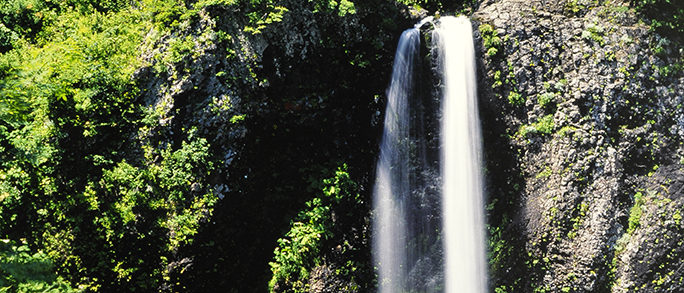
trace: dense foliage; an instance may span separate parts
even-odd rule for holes
[[[356,291],[374,286],[365,228],[368,220],[368,193],[379,126],[380,97],[386,85],[396,36],[411,23],[390,0],[355,3],[349,1],[177,0],[11,0],[0,4],[0,238],[4,243],[0,251],[0,292],[50,291],[240,291],[267,290],[273,266],[273,282],[283,290],[296,278],[305,287],[306,275],[324,265],[345,281],[337,285]],[[327,50],[299,61],[272,46],[263,54],[295,66],[281,66],[277,75],[270,61],[260,61],[248,45],[269,38],[281,43],[277,25],[292,14],[311,15],[322,37],[315,50]],[[229,64],[205,75],[219,82],[224,95],[211,94],[205,85],[196,84],[183,94],[160,94],[160,83],[175,83],[199,74],[194,64],[206,57],[199,50],[206,47]],[[283,253],[292,250],[287,239],[312,236],[304,232],[313,224],[316,238],[306,244],[312,253]],[[209,112],[217,122],[227,115],[223,124],[197,122]],[[354,24],[355,36],[337,28],[343,22]],[[242,94],[234,106],[224,96]],[[384,11],[384,18],[365,17],[373,11]],[[329,72],[333,65],[340,68],[339,72]]]
[[[137,49],[153,23],[150,12],[158,8],[153,1],[138,3],[152,8],[140,11],[128,6],[127,1],[113,2],[88,1],[56,3],[52,9],[46,2],[11,1],[7,5],[54,14],[49,24],[25,18],[2,18],[6,26],[19,35],[11,43],[12,49],[0,57],[3,68],[0,89],[2,110],[1,137],[2,145],[0,225],[0,238],[16,239],[27,238],[31,247],[41,247],[60,273],[75,285],[90,290],[122,288],[156,289],[164,279],[164,265],[178,246],[190,241],[200,222],[209,215],[216,198],[205,186],[206,177],[214,168],[206,140],[189,131],[180,145],[141,146],[130,143],[139,128],[153,122],[138,101],[139,91],[133,78],[133,71],[140,66]],[[40,24],[30,28],[24,26],[27,21]]]
[[[357,207],[363,206],[363,198],[358,194],[356,184],[351,180],[345,166],[333,172],[322,170],[322,174],[333,173],[331,178],[321,179],[311,176],[309,190],[318,190],[320,195],[306,202],[306,208],[299,213],[292,223],[286,237],[278,240],[279,245],[275,251],[275,261],[270,263],[273,276],[269,284],[271,291],[286,292],[307,292],[310,288],[309,277],[313,269],[325,266],[334,266],[334,276],[349,279],[351,285],[346,284],[342,287],[336,288],[339,292],[353,292],[358,290],[353,272],[361,268],[364,274],[373,274],[368,268],[363,269],[357,260],[348,258],[338,268],[320,252],[326,242],[331,243],[340,242],[335,248],[338,255],[343,255],[347,250],[356,251],[360,250],[346,239],[340,239],[339,235],[341,219],[352,219],[365,217]]]
[[[4,293],[13,290],[21,292],[77,292],[66,283],[62,278],[57,276],[53,270],[53,265],[50,259],[42,252],[32,252],[25,242],[17,243],[13,241],[5,240],[0,242],[0,287]]]

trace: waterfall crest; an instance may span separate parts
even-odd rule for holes
[[[391,82],[387,92],[387,106],[374,190],[373,249],[374,263],[377,267],[379,292],[484,292],[486,288],[482,191],[479,118],[477,114],[476,85],[471,23],[467,18],[441,17],[432,35],[433,58],[439,83],[437,94],[424,95],[420,89],[423,81],[420,58],[420,28],[427,20],[402,33],[396,52]]]

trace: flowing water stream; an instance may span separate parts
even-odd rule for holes
[[[414,292],[486,292],[486,278],[481,163],[481,138],[477,104],[475,66],[471,22],[465,17],[443,17],[438,20],[427,19],[401,35],[395,58],[392,80],[387,92],[388,98],[383,135],[377,167],[377,180],[374,191],[373,248],[374,262],[378,269],[379,293]],[[419,28],[427,22],[433,23],[432,44],[433,72],[427,71],[427,75],[435,77],[437,85],[428,95],[423,90],[426,72],[421,67],[421,34]]]

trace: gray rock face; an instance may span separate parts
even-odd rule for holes
[[[600,4],[596,1],[486,1],[474,15],[480,30],[482,59],[480,89],[483,117],[492,117],[494,121],[483,121],[488,161],[491,242],[492,286],[508,292],[631,292],[637,289],[676,291],[682,287],[681,255],[680,190],[682,123],[681,101],[684,79],[675,74],[665,75],[667,66],[675,60],[677,54],[653,53],[675,51],[668,41],[650,32],[626,4],[616,1]],[[515,159],[507,161],[499,154],[502,150]],[[497,249],[496,242],[515,248]],[[638,208],[641,217],[634,218]]]

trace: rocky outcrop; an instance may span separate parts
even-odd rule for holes
[[[684,112],[681,108],[684,79],[667,67],[680,58],[669,40],[652,33],[625,1],[532,1],[504,0],[483,2],[475,15],[481,44],[480,89],[482,117],[492,117],[483,123],[487,159],[492,286],[503,292],[631,292],[637,289],[672,292],[681,289],[680,255],[682,234],[680,193],[682,124]]]
[[[682,222],[684,110],[681,106],[684,89],[684,79],[670,67],[681,54],[671,41],[654,34],[627,2],[582,0],[482,0],[472,17],[479,50],[479,89],[486,161],[491,285],[499,292],[596,292],[675,291],[682,286]],[[395,45],[400,32],[416,23],[407,8],[381,1],[357,2],[354,13],[337,8],[325,12],[325,1],[282,1],[282,19],[269,24],[256,33],[245,28],[255,25],[237,7],[216,5],[204,8],[172,32],[151,31],[141,57],[148,63],[137,72],[148,112],[157,113],[158,122],[140,127],[137,142],[152,148],[183,143],[190,131],[211,141],[213,153],[224,162],[204,188],[211,189],[222,198],[209,225],[204,225],[191,246],[179,248],[167,275],[189,290],[204,291],[220,287],[244,292],[267,282],[276,240],[311,195],[306,193],[311,165],[325,165],[334,159],[346,161],[365,198],[370,198],[373,166],[381,125],[383,93],[387,84]],[[323,264],[312,268],[308,283],[311,290],[321,292],[373,290],[365,217],[341,222],[339,236],[323,244]],[[343,277],[336,271],[350,259],[367,261],[368,267]],[[342,252],[341,247],[353,247],[353,254]]]
[[[177,259],[168,268],[169,281],[166,290],[250,292],[266,290],[272,274],[268,263],[274,261],[274,250],[296,216],[306,208],[306,202],[317,195],[314,181],[321,180],[321,170],[346,165],[363,198],[370,198],[375,155],[381,126],[379,115],[397,40],[403,28],[413,24],[408,7],[385,1],[367,1],[360,3],[345,1],[285,1],[257,3],[246,1],[236,4],[210,5],[189,13],[172,29],[154,28],[148,35],[141,56],[146,64],[136,73],[142,87],[146,110],[158,119],[140,127],[137,140],[146,150],[181,144],[192,137],[204,137],[211,143],[211,150],[221,163],[203,188],[212,190],[221,200],[189,246],[178,247],[174,254]],[[301,283],[318,292],[355,292],[372,285],[374,281],[370,259],[367,225],[370,206],[340,206],[333,212],[344,215],[354,212],[356,217],[334,220],[335,231],[321,245],[321,254],[302,261],[311,272],[308,280],[288,280]],[[274,290],[287,291],[290,284],[276,284]],[[360,262],[363,267],[349,265],[351,261]],[[258,15],[251,20],[248,14],[256,11]]]

